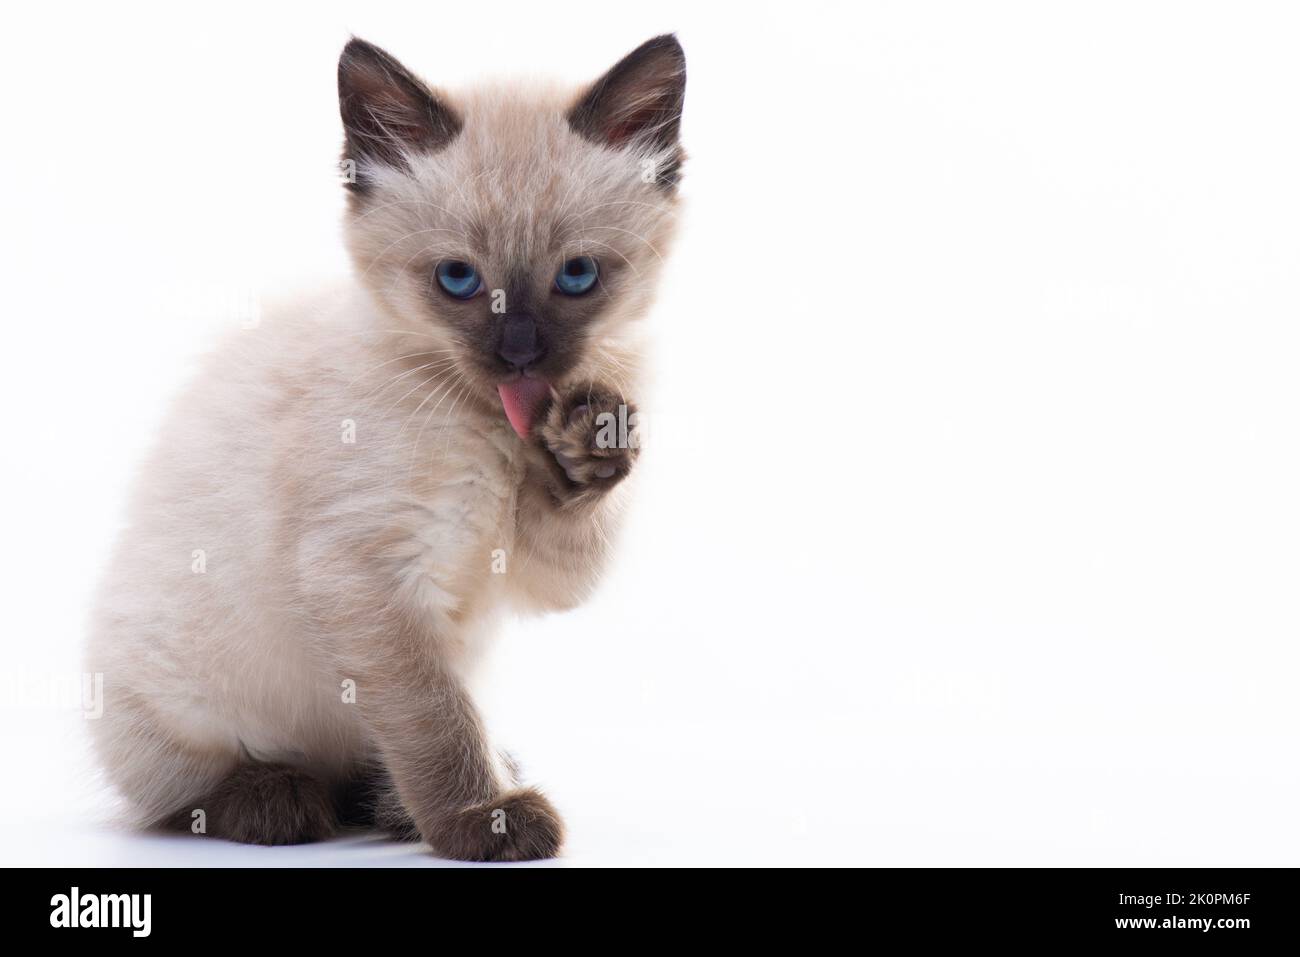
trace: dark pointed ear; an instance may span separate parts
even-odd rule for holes
[[[651,39],[626,56],[587,90],[568,113],[568,121],[575,131],[593,142],[617,148],[629,145],[648,147],[653,150],[672,150],[676,159],[668,163],[672,168],[659,171],[659,181],[668,186],[675,182],[681,151],[677,149],[686,78],[684,53],[675,36],[668,34]]]
[[[339,104],[345,135],[345,160],[355,161],[355,176],[348,181],[352,188],[362,191],[369,185],[365,173],[367,165],[381,164],[401,169],[407,168],[404,153],[411,151],[433,152],[449,144],[461,130],[462,122],[453,110],[439,100],[435,93],[383,49],[354,37],[343,50],[338,65]]]

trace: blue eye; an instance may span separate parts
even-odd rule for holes
[[[438,263],[435,272],[438,282],[445,292],[457,299],[468,299],[477,293],[482,285],[479,275],[474,267],[462,261],[449,260]]]
[[[586,293],[596,284],[598,274],[596,262],[591,257],[583,256],[567,260],[555,277],[555,283],[558,290],[568,295],[580,295]]]

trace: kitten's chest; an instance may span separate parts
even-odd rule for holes
[[[445,603],[466,615],[492,592],[503,567],[503,557],[512,554],[516,540],[516,516],[520,489],[525,471],[523,451],[516,438],[505,429],[462,427],[455,432],[434,460],[417,493],[419,504],[411,529],[419,545],[419,570],[436,590],[445,591]]]
[[[514,437],[466,428],[449,442],[421,490],[409,530],[414,546],[406,574],[416,582],[417,600],[433,624],[454,664],[468,668],[479,659],[497,611],[508,601],[509,574],[516,547],[516,517],[520,487],[525,473],[523,454]]]

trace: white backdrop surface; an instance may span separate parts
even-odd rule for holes
[[[351,32],[385,46],[432,82],[450,86],[501,73],[591,79],[646,37],[675,29],[688,53],[686,215],[654,318],[660,354],[653,434],[620,560],[595,602],[573,614],[511,624],[501,636],[483,709],[567,817],[571,838],[562,864],[1295,865],[1300,850],[1297,733],[1300,411],[1300,176],[1298,14],[1287,5],[1174,3],[512,3],[341,3],[14,7],[0,69],[6,185],[0,193],[0,303],[5,321],[2,464],[4,617],[0,728],[10,773],[0,793],[0,861],[42,864],[440,864],[421,850],[357,836],[315,847],[266,849],[118,831],[86,757],[82,719],[54,694],[78,669],[85,616],[136,462],[196,355],[247,306],[343,275],[334,59]]]

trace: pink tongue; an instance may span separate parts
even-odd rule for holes
[[[499,385],[499,391],[508,421],[521,438],[527,438],[538,410],[550,393],[550,384],[540,380],[522,377],[511,382]]]

